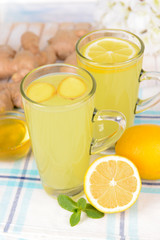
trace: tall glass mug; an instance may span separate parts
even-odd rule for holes
[[[159,94],[144,100],[138,98],[139,83],[145,80],[160,80],[160,73],[142,71],[142,61],[144,50],[144,45],[141,39],[135,35],[129,32],[121,30],[115,30],[99,30],[88,33],[79,40],[76,46],[78,65],[90,72],[95,79],[97,84],[97,87],[95,99],[95,107],[99,109],[110,109],[122,112],[126,117],[128,127],[132,126],[134,121],[134,114],[141,112],[154,105],[157,101]],[[113,131],[113,123],[109,129]],[[103,129],[105,125],[100,127]],[[99,125],[97,128],[100,129]]]
[[[89,72],[83,69],[69,65],[61,64],[54,64],[52,65],[47,65],[34,70],[27,75],[23,80],[21,84],[21,89],[26,119],[29,129],[33,152],[36,160],[37,165],[43,186],[47,193],[54,195],[62,193],[69,195],[74,195],[82,191],[83,187],[83,181],[85,173],[89,165],[90,159],[90,155],[100,152],[116,142],[124,131],[126,122],[124,115],[116,111],[107,110],[95,111],[94,106],[94,99],[96,88],[95,80]],[[82,96],[75,99],[66,99],[57,93],[60,85],[67,77],[75,77],[82,80],[86,87],[86,91]],[[27,94],[28,89],[38,81],[41,82],[46,82],[54,86],[57,92],[51,99],[44,102],[36,102],[29,98]],[[102,139],[95,139],[93,135],[93,122],[107,121],[114,121],[118,126],[118,130],[109,137],[108,136]]]

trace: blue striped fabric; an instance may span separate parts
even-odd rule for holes
[[[60,208],[57,203],[56,199],[49,196],[43,191],[38,171],[31,150],[26,157],[16,161],[6,162],[0,161],[0,168],[0,240],[36,240],[56,240],[60,239],[89,240],[145,240],[160,240],[160,229],[159,225],[160,219],[160,181],[143,181],[141,193],[137,201],[131,208],[124,212],[117,214],[106,214],[104,218],[99,220],[89,219],[82,216],[82,220],[80,224],[73,228],[69,224],[69,219],[70,213]],[[146,113],[135,115],[135,125],[147,123],[160,124],[160,111],[147,111]]]

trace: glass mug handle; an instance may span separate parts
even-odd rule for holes
[[[160,92],[156,94],[151,97],[150,97],[146,99],[142,99],[138,98],[135,109],[135,114],[140,113],[144,111],[157,104],[160,100]],[[147,72],[143,70],[142,71],[140,77],[140,82],[147,80],[147,81],[149,80],[153,80],[160,81],[160,72]]]
[[[119,129],[110,136],[104,137],[106,138],[97,139],[93,139],[92,143],[91,144],[91,154],[96,154],[110,147],[111,146],[120,138],[124,131],[126,126],[126,119],[124,115],[121,112],[109,110],[103,110],[97,111],[97,109],[94,113],[92,121],[94,122],[99,121],[111,121],[115,122],[119,125]]]

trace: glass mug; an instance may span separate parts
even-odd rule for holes
[[[124,115],[120,112],[109,110],[103,110],[99,111],[94,109],[94,99],[96,88],[96,84],[94,79],[90,73],[83,69],[69,65],[63,64],[54,64],[52,65],[47,65],[36,69],[29,73],[21,82],[21,91],[23,102],[26,119],[28,125],[33,151],[43,186],[47,193],[51,195],[57,195],[61,193],[69,195],[73,195],[77,194],[83,190],[83,181],[85,173],[89,165],[90,159],[90,155],[97,153],[107,148],[117,141],[124,131],[126,123]],[[82,78],[89,88],[89,90],[87,94],[79,98],[74,103],[59,105],[47,105],[35,102],[28,98],[26,94],[26,90],[30,83],[41,77],[52,75],[57,77],[57,74],[62,74],[68,76],[68,74],[73,74]],[[100,122],[103,121],[114,121],[118,126],[118,131],[114,132],[111,136],[100,139],[95,139],[92,132],[93,126],[92,122]]]
[[[142,70],[142,61],[144,50],[144,45],[141,39],[137,36],[127,31],[121,30],[110,29],[106,30],[99,30],[91,32],[85,35],[77,42],[76,49],[78,65],[83,68],[90,72],[95,79],[97,84],[97,87],[95,99],[95,107],[99,109],[109,109],[116,110],[121,112],[125,115],[127,123],[126,127],[132,126],[134,122],[134,114],[144,111],[158,102],[157,101],[159,94],[157,94],[152,97],[143,100],[138,98],[139,85],[141,81],[148,80],[160,80],[160,73],[154,72],[146,72]],[[99,64],[95,61],[93,61],[88,58],[86,58],[82,52],[86,45],[93,41],[105,37],[113,37],[126,40],[135,44],[139,49],[136,55],[130,59],[126,61],[118,63],[108,64]],[[111,125],[110,130],[113,130]],[[105,124],[101,127],[104,128]]]

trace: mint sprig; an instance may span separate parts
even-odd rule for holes
[[[105,214],[99,211],[90,204],[86,202],[87,201],[83,198],[80,198],[77,202],[73,201],[70,197],[66,196],[67,195],[60,194],[57,199],[60,206],[66,210],[73,212],[70,218],[70,225],[73,226],[77,225],[78,224],[80,220],[81,214],[82,211],[86,213],[89,218],[93,218],[95,219],[102,218],[104,215]]]
[[[59,195],[57,199],[60,206],[66,210],[73,212],[77,209],[78,209],[77,203],[74,201],[69,197],[65,195],[61,195],[63,194]]]

